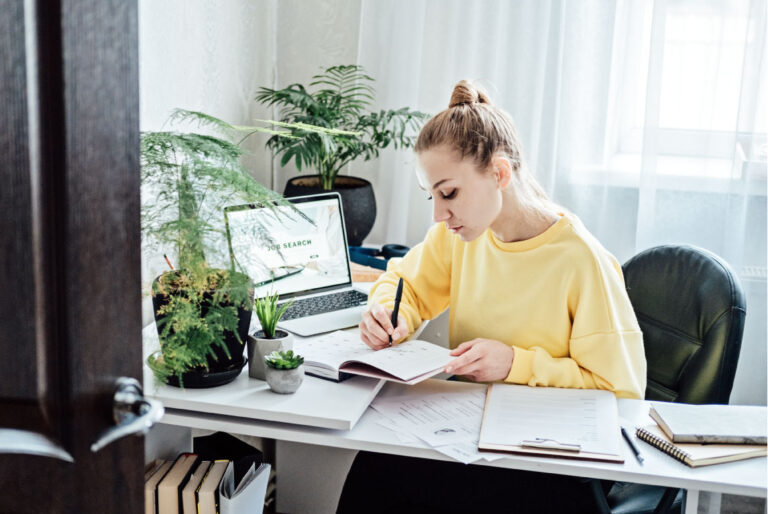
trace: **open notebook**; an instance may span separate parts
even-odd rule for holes
[[[299,339],[294,340],[294,351],[304,357],[304,366],[306,374],[337,381],[343,380],[354,375],[361,375],[408,384],[415,384],[442,372],[446,364],[454,358],[450,354],[450,350],[425,341],[412,340],[381,350],[375,351],[369,348],[355,332],[339,331],[316,337]]]
[[[636,429],[638,438],[691,467],[696,467],[766,456],[767,452],[765,445],[687,443],[673,443],[660,427],[656,425],[650,425]]]

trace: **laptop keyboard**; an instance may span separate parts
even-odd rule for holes
[[[319,296],[302,299],[295,301],[282,317],[283,320],[288,320],[329,312],[341,310],[348,308],[367,304],[368,295],[355,290],[348,290],[341,292]]]

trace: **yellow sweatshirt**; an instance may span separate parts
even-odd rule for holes
[[[369,303],[380,303],[392,309],[397,280],[403,276],[404,286],[400,312],[407,320],[411,333],[425,320],[433,319],[450,306],[450,347],[454,348],[463,342],[478,338],[499,340],[514,348],[514,360],[505,382],[535,386],[602,389],[613,391],[618,397],[643,398],[646,385],[646,365],[641,332],[625,289],[622,272],[618,263],[573,215],[565,215],[540,235],[528,240],[509,243],[502,242],[489,230],[472,242],[463,242],[442,224],[433,225],[423,242],[413,248],[402,260],[393,260],[371,290]]]

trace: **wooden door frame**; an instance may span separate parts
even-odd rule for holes
[[[0,164],[0,284],[4,284],[0,308],[0,427],[21,429],[46,435],[75,457],[74,465],[50,458],[3,454],[0,458],[0,512],[137,512],[143,508],[143,439],[131,437],[119,441],[94,454],[89,447],[110,424],[114,382],[120,375],[141,379],[141,311],[138,35],[138,5],[136,0],[0,0]]]

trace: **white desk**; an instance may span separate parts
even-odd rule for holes
[[[232,384],[209,389],[156,388],[151,372],[144,364],[144,394],[161,399],[167,409],[161,423],[168,426],[217,431],[346,450],[362,450],[399,455],[444,460],[449,458],[423,444],[404,444],[389,430],[374,422],[375,415],[368,410],[360,418],[359,406],[360,394],[370,394],[371,388],[365,377],[351,379],[342,385],[360,381],[360,387],[341,388],[333,382],[307,377],[297,393],[286,396],[269,392],[264,382],[248,378],[246,368]],[[625,445],[625,464],[619,464],[514,455],[490,463],[484,460],[472,465],[481,465],[682,488],[688,491],[685,513],[690,514],[697,512],[699,491],[733,494],[766,498],[767,494],[766,458],[761,458],[698,468],[690,468],[649,445],[638,441],[638,446],[646,460],[641,467]],[[378,394],[385,395],[416,394],[485,386],[477,384],[438,380],[429,380],[413,387],[388,382]],[[639,400],[618,400],[619,416],[636,427],[653,423],[648,414],[649,403]],[[158,347],[156,327],[152,324],[144,328],[144,357]]]
[[[355,425],[384,384],[383,380],[360,376],[338,383],[306,375],[303,384],[295,394],[274,394],[264,381],[249,378],[247,365],[233,382],[217,387],[197,389],[184,389],[158,384],[148,366],[143,364],[143,387],[145,394],[162,402],[166,409],[175,409],[203,414],[221,414],[243,418],[283,422],[325,428],[348,430]],[[143,330],[145,362],[147,355],[159,347],[159,339],[153,323]]]
[[[307,375],[297,393],[284,395],[272,392],[264,381],[248,378],[247,366],[233,382],[219,387],[202,389],[182,389],[167,386],[156,388],[150,371],[145,367],[144,388],[147,395],[162,402],[165,408],[202,414],[222,414],[235,417],[304,425],[315,427],[348,430],[353,428],[383,385],[385,381],[366,377],[354,377],[339,384]]]
[[[547,458],[512,455],[490,463],[481,460],[479,465],[499,467],[683,488],[689,490],[685,513],[696,513],[699,491],[717,492],[760,497],[766,497],[766,459],[762,458],[692,469],[648,445],[637,442],[645,458],[645,464],[640,466],[626,446],[625,464],[616,464],[553,458]],[[348,431],[319,428],[279,422],[244,418],[237,415],[236,405],[232,405],[232,415],[200,413],[181,409],[168,408],[162,424],[209,430],[219,430],[233,433],[342,449],[361,450],[440,460],[449,460],[445,456],[422,444],[404,444],[389,430],[375,423],[369,409],[354,428]],[[482,385],[438,380],[430,380],[414,386],[387,383],[380,395],[416,394],[477,387]],[[648,403],[640,400],[618,400],[619,416],[637,425],[649,424]],[[311,381],[301,387],[313,387]]]

